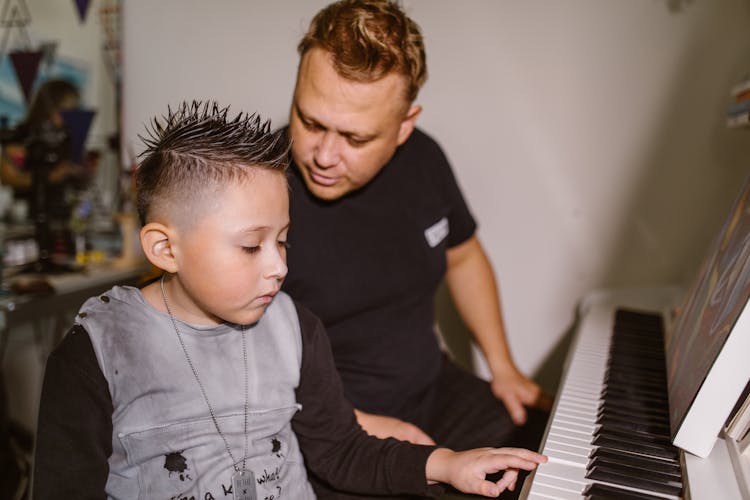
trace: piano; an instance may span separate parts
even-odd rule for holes
[[[742,445],[738,445],[736,433],[727,435],[727,424],[742,408],[741,403],[750,399],[750,211],[750,177],[742,190],[690,290],[686,291],[676,287],[598,290],[586,296],[579,305],[578,322],[551,415],[540,449],[550,459],[527,477],[519,498],[524,499],[656,500],[661,499],[716,500],[750,500],[750,450],[747,443],[747,423]],[[750,409],[745,402],[745,420]]]

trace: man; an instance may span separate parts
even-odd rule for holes
[[[359,423],[370,434],[426,444],[436,443],[461,449],[502,444],[536,449],[548,414],[531,407],[548,407],[549,398],[516,368],[506,341],[497,287],[491,265],[475,232],[476,226],[441,148],[415,125],[422,108],[413,102],[427,75],[423,40],[418,27],[396,4],[386,0],[341,0],[318,12],[298,47],[301,56],[288,129],[292,142],[289,274],[283,288],[321,317],[327,328],[347,396],[355,406]],[[490,385],[459,369],[441,352],[434,328],[434,293],[444,277],[460,314],[488,360],[492,378]]]

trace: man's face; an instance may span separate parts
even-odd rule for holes
[[[176,278],[169,281],[168,293],[176,316],[185,321],[197,324],[216,324],[226,321],[238,324],[249,324],[258,321],[278,290],[287,273],[286,258],[286,237],[289,225],[289,204],[286,177],[280,172],[257,169],[246,179],[221,189],[205,215],[184,228],[177,230],[173,247],[178,268]]]
[[[327,52],[315,47],[307,52],[300,63],[296,87],[290,113],[289,129],[292,140],[292,154],[308,188],[316,197],[327,200],[334,200],[365,185],[376,176],[393,155],[397,147],[405,142],[411,133],[421,108],[409,105],[404,96],[406,82],[404,76],[392,73],[375,82],[363,83],[345,79],[336,72]]]

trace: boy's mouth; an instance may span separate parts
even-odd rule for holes
[[[278,290],[277,290],[259,296],[258,299],[261,303],[266,304],[270,303],[278,292]]]

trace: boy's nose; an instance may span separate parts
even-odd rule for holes
[[[286,259],[279,250],[271,257],[268,267],[267,276],[270,279],[283,280],[286,276],[288,272],[288,268],[286,263]]]

